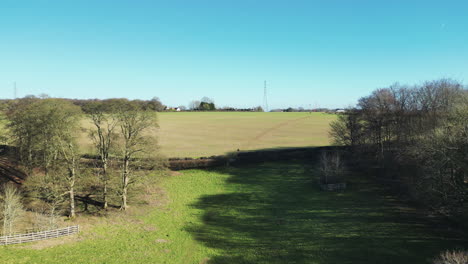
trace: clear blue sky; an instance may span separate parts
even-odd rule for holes
[[[243,107],[261,105],[263,100],[263,81],[268,80],[268,96],[270,108],[293,106],[343,107],[352,104],[375,88],[387,86],[395,82],[415,84],[425,80],[447,77],[465,82],[468,78],[468,1],[409,1],[310,0],[300,1],[209,0],[179,1],[62,0],[58,1],[32,0],[2,0],[0,4],[0,98],[13,98],[13,81],[17,82],[19,95],[46,93],[54,97],[85,98],[121,97],[147,99],[157,96],[166,104],[173,106],[185,105],[191,100],[207,96],[213,98],[217,105]]]

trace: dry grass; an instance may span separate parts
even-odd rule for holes
[[[252,113],[218,112],[193,112],[170,113],[159,113],[158,117],[160,128],[158,132],[159,143],[164,155],[170,157],[194,157],[219,155],[238,150],[246,150],[286,147],[319,146],[330,145],[328,135],[329,123],[335,119],[335,115],[320,113]],[[92,148],[90,140],[84,132],[80,140],[84,152],[91,152]],[[91,128],[91,123],[83,119],[82,123],[84,128]]]

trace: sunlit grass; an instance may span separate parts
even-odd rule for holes
[[[284,147],[321,146],[330,144],[328,136],[329,123],[335,119],[336,115],[321,113],[266,113],[244,112],[165,112],[157,114],[160,128],[157,134],[162,153],[169,157],[194,157],[219,155],[238,150],[249,150],[269,148]],[[83,151],[88,152],[92,151],[91,142],[87,134],[83,133],[80,140]],[[85,128],[91,128],[91,123],[83,120],[81,125]]]
[[[324,192],[317,189],[314,166],[307,162],[291,162],[287,163],[269,163],[236,168],[225,168],[209,171],[198,170],[186,171],[180,174],[161,178],[155,186],[159,191],[153,195],[149,205],[133,208],[133,213],[124,216],[120,213],[113,213],[108,218],[89,220],[78,237],[53,246],[39,247],[41,242],[20,246],[0,247],[0,258],[3,263],[373,263],[425,263],[444,249],[466,246],[468,241],[463,240],[463,235],[433,228],[416,210],[397,204],[392,196],[377,186],[355,175],[348,178],[349,188],[343,192]]]

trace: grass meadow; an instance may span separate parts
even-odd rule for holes
[[[126,215],[112,213],[104,219],[87,219],[79,235],[68,238],[0,248],[0,258],[3,263],[224,263],[399,263],[405,264],[430,263],[430,259],[446,248],[466,247],[468,241],[459,234],[439,226],[434,226],[413,209],[402,205],[378,186],[355,176],[350,176],[348,189],[343,192],[322,192],[316,185],[316,171],[312,163],[295,161],[206,170],[192,170],[157,178],[156,183],[147,190],[140,190],[149,194],[148,204],[136,206]]]
[[[225,154],[237,150],[250,150],[270,148],[289,147],[320,146],[329,145],[328,130],[330,121],[335,120],[336,116],[331,114],[301,112],[291,113],[287,112],[273,113],[241,112],[163,112],[157,114],[160,128],[157,132],[162,154],[168,157],[199,157]],[[84,131],[80,139],[80,144],[85,152],[92,152],[91,141]],[[82,123],[84,128],[91,128],[91,123],[83,119]]]

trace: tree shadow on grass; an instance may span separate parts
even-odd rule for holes
[[[210,259],[208,263],[412,263],[429,263],[430,259],[443,249],[467,246],[467,241],[459,235],[435,232],[422,217],[407,211],[401,211],[383,197],[382,190],[372,184],[365,182],[352,181],[347,190],[343,192],[323,192],[316,187],[313,166],[303,162],[270,163],[217,170],[217,172],[229,174],[226,193],[201,197],[193,206],[203,210],[202,224],[185,227],[196,239],[209,247],[219,249],[223,254]]]

